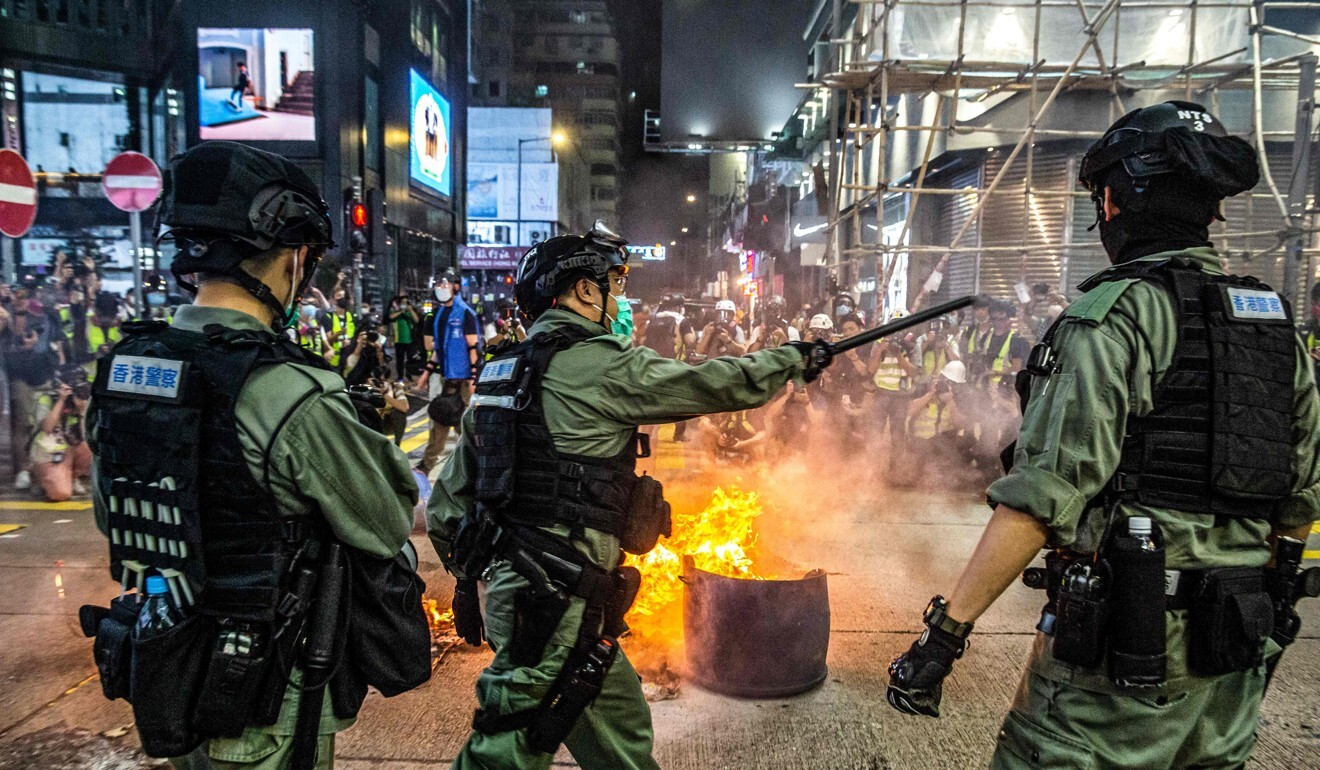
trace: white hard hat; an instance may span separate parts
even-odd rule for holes
[[[966,382],[967,376],[966,366],[962,361],[950,361],[942,368],[941,375],[952,382],[961,384]]]
[[[718,312],[729,312],[736,313],[737,309],[736,306],[732,300],[725,299],[718,301],[715,305],[715,310]]]
[[[808,326],[809,329],[814,329],[833,330],[833,323],[831,319],[828,315],[821,313],[813,316],[810,320]]]

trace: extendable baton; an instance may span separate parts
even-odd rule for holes
[[[977,299],[973,296],[965,296],[894,321],[830,344],[830,351],[835,355],[862,346],[904,330],[930,321],[946,314],[972,305]]]

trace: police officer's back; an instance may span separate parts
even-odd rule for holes
[[[99,368],[90,417],[96,460],[95,508],[98,524],[111,540],[112,575],[128,590],[104,615],[89,610],[105,694],[131,698],[144,747],[153,756],[209,755],[212,766],[278,768],[331,764],[334,733],[352,724],[374,662],[359,657],[369,620],[345,632],[347,598],[364,589],[345,574],[370,569],[389,576],[410,531],[417,490],[405,458],[386,438],[358,423],[340,377],[281,332],[332,238],[328,210],[313,181],[286,159],[237,144],[211,141],[177,157],[168,170],[160,217],[180,251],[172,267],[183,286],[195,275],[196,304],[181,307],[173,322],[136,322]],[[127,641],[148,578],[168,588],[172,618],[158,638]],[[324,630],[349,642],[324,648],[328,661],[308,657]],[[299,720],[299,692],[304,687],[317,699]],[[309,680],[334,663],[328,689]]]
[[[634,476],[639,426],[759,406],[804,369],[804,351],[788,346],[742,357],[719,359],[695,366],[665,358],[646,347],[632,348],[629,307],[623,291],[627,273],[625,243],[599,224],[589,234],[552,238],[529,251],[520,264],[516,289],[520,310],[535,320],[525,343],[494,353],[480,377],[458,446],[440,475],[428,508],[428,530],[440,556],[460,581],[455,605],[456,621],[471,642],[480,643],[480,618],[472,582],[485,581],[485,633],[497,655],[476,684],[480,706],[473,734],[454,763],[455,768],[548,768],[556,747],[564,742],[582,768],[654,768],[650,714],[634,670],[616,643],[639,579],[636,569],[619,567],[623,549],[642,554],[668,529],[668,508],[654,479]],[[813,377],[829,358],[814,355],[806,376]]]
[[[1320,409],[1309,359],[1293,332],[1287,302],[1254,278],[1225,275],[1207,234],[1223,198],[1252,188],[1258,177],[1255,151],[1195,103],[1168,102],[1132,112],[1116,123],[1085,155],[1080,174],[1096,205],[1101,238],[1114,266],[1082,284],[1085,295],[1069,308],[1032,354],[1028,367],[1030,394],[1011,471],[987,491],[996,511],[949,600],[936,596],[926,612],[927,633],[890,666],[889,702],[901,711],[938,717],[942,682],[965,649],[972,624],[1044,546],[1052,547],[1044,569],[1028,572],[1029,585],[1047,590],[1036,639],[1015,703],[1001,730],[992,767],[1242,767],[1252,750],[1268,662],[1295,633],[1295,588],[1287,577],[1289,558],[1320,514]],[[1274,554],[1281,564],[1264,570]]]

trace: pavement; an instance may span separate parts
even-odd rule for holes
[[[661,440],[657,474],[701,482],[735,483],[764,492],[759,549],[791,561],[794,571],[820,567],[828,573],[831,607],[829,676],[821,687],[789,699],[745,700],[720,696],[683,681],[675,698],[653,704],[657,760],[672,770],[861,770],[984,767],[1017,684],[1041,604],[1040,594],[1015,584],[978,623],[972,647],[946,684],[941,720],[901,716],[884,702],[885,666],[918,634],[921,611],[932,594],[949,590],[990,515],[977,494],[891,490],[819,470],[708,469],[690,447]],[[77,608],[83,603],[106,603],[117,591],[108,574],[107,550],[86,502],[52,505],[12,496],[0,502],[0,594],[13,598],[0,609],[0,770],[38,768],[125,770],[162,765],[140,754],[129,706],[102,697],[88,642],[78,629]],[[463,646],[446,652],[426,686],[392,699],[371,693],[356,726],[338,736],[336,766],[342,770],[418,770],[447,767],[466,737],[475,703],[472,686],[490,651]],[[1304,636],[1288,651],[1262,709],[1258,746],[1250,768],[1320,768],[1320,601],[1303,602]],[[453,587],[423,533],[413,537],[430,594],[446,605]],[[426,437],[414,426],[412,451],[418,452]],[[576,767],[562,750],[554,767]],[[1311,538],[1312,558],[1320,542],[1319,532]],[[673,651],[670,660],[681,666],[681,652]]]

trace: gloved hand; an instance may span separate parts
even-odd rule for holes
[[[890,681],[886,695],[891,706],[903,713],[939,717],[943,681],[951,672],[953,662],[961,656],[966,647],[966,641],[941,629],[928,626],[926,630],[907,652],[897,657],[889,666]]]
[[[456,585],[452,603],[455,632],[469,644],[475,646],[480,646],[484,638],[484,624],[479,599],[476,580],[459,579]]]
[[[832,346],[824,341],[818,340],[813,342],[801,341],[793,341],[786,343],[800,352],[803,356],[805,368],[803,375],[804,382],[809,383],[817,379],[822,371],[832,363],[834,354]]]

